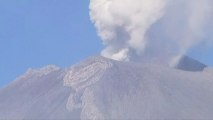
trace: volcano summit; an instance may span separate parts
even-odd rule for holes
[[[190,58],[185,59],[178,64],[182,69],[173,68],[157,64],[126,62],[116,61],[99,56],[97,57],[92,57],[78,64],[66,69],[62,69],[52,65],[39,69],[33,69],[29,70],[22,76],[6,87],[0,90],[0,119],[72,119],[140,119],[213,119],[213,69],[206,66]],[[193,63],[193,66],[186,66],[186,70],[184,67],[187,62]]]

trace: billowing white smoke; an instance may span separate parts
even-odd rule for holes
[[[145,55],[150,57],[159,57],[164,58],[168,63],[168,60],[173,62],[178,60],[172,60],[172,58],[180,58],[176,56],[184,55],[191,46],[198,44],[202,40],[205,35],[203,31],[205,28],[205,24],[210,17],[212,13],[212,4],[211,0],[90,0],[90,13],[91,19],[94,23],[97,29],[99,35],[102,39],[106,47],[102,52],[102,55],[106,57],[118,60],[134,60],[140,58]]]
[[[91,10],[91,18],[98,30],[99,35],[107,46],[107,48],[101,53],[106,57],[112,58],[118,60],[129,60],[131,56],[130,57],[130,53],[133,52],[141,55],[146,45],[146,40],[145,36],[146,32],[150,27],[154,23],[159,19],[160,19],[163,14],[163,9],[165,6],[165,0],[91,0],[90,8]]]

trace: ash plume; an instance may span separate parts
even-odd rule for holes
[[[144,0],[90,0],[90,16],[92,21],[97,29],[98,34],[101,38],[106,47],[101,53],[103,56],[117,60],[126,61],[140,61],[144,57],[148,57],[153,60],[157,59],[167,64],[174,65],[180,59],[182,55],[186,54],[189,49],[197,45],[205,40],[209,41],[212,39],[206,37],[210,32],[212,30],[209,26],[213,17],[212,0]]]

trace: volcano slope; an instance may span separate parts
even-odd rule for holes
[[[61,69],[55,66],[48,66],[40,69],[30,70],[22,76],[6,87],[0,90],[0,119],[95,119],[163,119],[213,119],[213,69],[208,67],[204,68],[202,63],[197,62],[193,62],[193,65],[188,65],[185,70],[183,64],[182,66],[180,61],[181,70],[157,64],[122,62],[112,60],[99,56],[97,57],[92,57],[67,69]],[[192,59],[188,58],[187,63]],[[194,64],[196,68],[192,68]],[[203,68],[198,68],[199,65]]]

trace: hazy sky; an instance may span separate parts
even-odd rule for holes
[[[50,64],[55,64],[62,67],[67,67],[86,58],[90,56],[99,54],[99,53],[103,47],[100,38],[97,37],[95,29],[89,18],[89,9],[88,11],[89,0],[0,0],[0,87],[6,85],[17,77],[22,74],[29,68],[35,68],[44,66]],[[189,56],[193,57],[209,65],[213,65],[213,48],[207,48],[201,46],[207,46],[202,44],[189,52]]]

